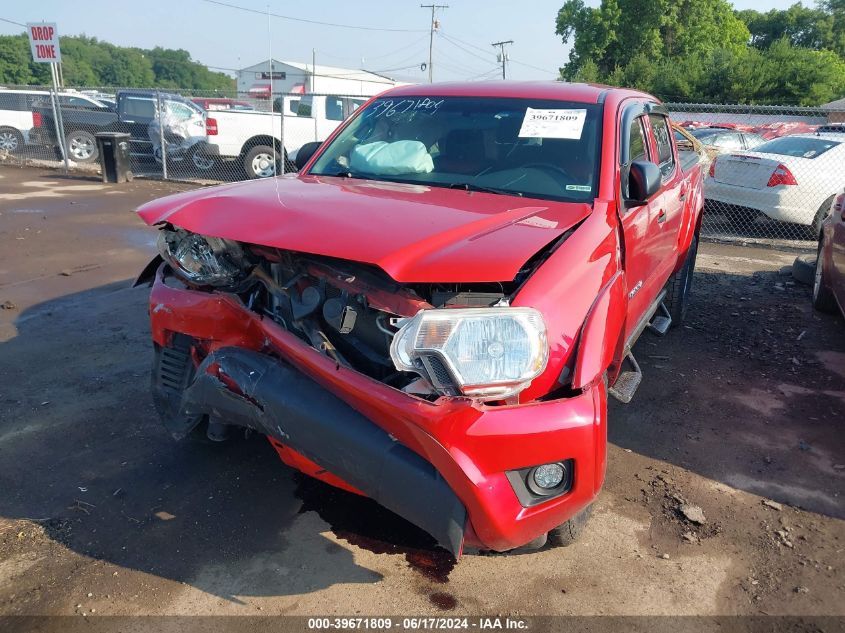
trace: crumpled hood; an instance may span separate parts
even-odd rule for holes
[[[232,184],[173,195],[147,203],[137,211],[147,224],[169,223],[197,233],[276,248],[346,259],[376,265],[398,282],[485,282],[513,280],[522,265],[533,255],[584,218],[592,211],[588,204],[558,202],[424,186],[316,176],[293,176]]]

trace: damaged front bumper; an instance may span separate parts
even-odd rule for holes
[[[249,310],[235,295],[193,291],[166,274],[167,265],[158,267],[151,294],[152,333],[157,352],[153,377],[155,401],[166,425],[174,435],[185,435],[205,414],[214,420],[254,428],[269,436],[277,448],[289,447],[307,463],[311,462],[428,532],[444,547],[459,557],[464,543],[502,552],[525,544],[574,516],[594,499],[604,479],[606,444],[606,392],[600,383],[568,398],[508,406],[486,406],[466,398],[441,398],[434,403],[400,391],[332,361],[271,320]],[[514,474],[532,466],[568,460],[573,472],[565,493],[547,500],[527,500]]]

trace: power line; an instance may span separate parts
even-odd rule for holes
[[[548,69],[549,68],[543,68],[522,62],[514,59],[510,57],[508,61],[513,63],[533,69],[543,72],[550,73],[550,74],[559,75],[559,71],[556,72]]]
[[[342,60],[359,60],[363,58],[368,62],[394,56],[407,50],[413,47],[418,46],[428,39],[426,34],[421,37],[406,44],[398,48],[385,53],[381,53],[377,55],[367,55],[366,53],[358,56],[346,54],[347,55],[339,55],[333,52],[317,49],[317,52],[330,58]]]
[[[476,45],[465,40],[463,40],[453,35],[448,35],[442,32],[440,34],[445,36],[460,43],[475,49],[484,54],[489,55],[489,50]]]
[[[385,28],[362,26],[327,22],[278,14],[254,9],[216,0],[200,0],[207,3],[265,16],[269,15],[276,18],[304,23],[341,28],[369,31],[392,32],[410,32],[419,33],[424,31],[417,29]]]
[[[438,61],[438,67],[442,67],[448,70],[450,70],[460,75],[467,76],[471,76],[475,75],[479,72],[478,69],[471,69],[458,65],[448,64],[442,61]]]
[[[465,48],[459,44],[452,38],[442,33],[438,33],[438,36],[442,37],[446,41],[457,48],[470,55],[487,63],[490,63],[490,58],[489,51],[487,52],[487,56],[483,57]]]
[[[473,76],[468,78],[468,82],[469,81],[488,79],[492,79],[493,76],[499,74],[500,70],[498,66],[490,70],[481,74]]]
[[[441,31],[439,35],[455,41],[470,47],[484,53],[488,53],[487,50],[470,42],[458,38],[453,35],[445,33]],[[510,57],[509,61],[516,64],[546,73],[557,75],[558,73],[553,70],[549,70],[548,68],[543,68],[530,64],[511,58]]]
[[[0,21],[4,22],[18,26],[25,28],[26,28],[26,24],[24,24],[4,18],[0,18]]]

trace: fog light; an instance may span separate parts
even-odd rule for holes
[[[532,474],[532,478],[537,487],[546,490],[552,489],[560,485],[564,478],[565,474],[565,469],[563,465],[559,463],[541,465],[537,467]]]

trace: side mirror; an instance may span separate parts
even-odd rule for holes
[[[317,141],[304,144],[297,153],[294,162],[298,170],[300,170],[304,167],[319,148],[322,143]]]
[[[628,176],[628,200],[633,202],[644,203],[660,190],[662,175],[658,166],[650,161],[640,160],[636,160],[631,164]]]

